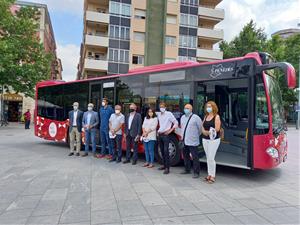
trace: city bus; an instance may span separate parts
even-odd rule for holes
[[[35,135],[43,139],[61,142],[68,142],[68,113],[72,108],[72,102],[79,102],[80,109],[85,111],[89,102],[93,103],[97,112],[101,104],[101,98],[106,97],[112,107],[117,104],[121,104],[123,114],[128,114],[130,103],[135,103],[144,119],[148,107],[152,107],[158,110],[160,102],[165,102],[170,110],[179,121],[185,104],[190,102],[194,107],[194,112],[204,119],[204,104],[211,99],[217,103],[224,133],[220,146],[216,155],[216,164],[249,169],[267,169],[276,167],[287,159],[287,137],[284,127],[283,105],[278,81],[274,75],[274,70],[278,69],[283,72],[286,79],[286,85],[290,88],[296,88],[296,77],[294,68],[289,63],[281,62],[274,62],[268,53],[253,52],[241,57],[204,63],[192,62],[177,62],[140,68],[131,70],[126,74],[119,74],[69,82],[59,81],[46,81],[36,84],[35,125]],[[171,165],[177,165],[182,160],[180,134],[180,127],[174,133],[170,134],[170,141],[169,149]],[[158,146],[156,152],[156,159],[161,163],[161,153]],[[140,144],[139,152],[143,153],[143,148]],[[203,150],[200,144],[199,153]],[[205,161],[205,155],[200,160]],[[99,141],[97,137],[97,145]]]

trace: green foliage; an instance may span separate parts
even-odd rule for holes
[[[267,36],[263,29],[257,28],[255,23],[251,20],[248,24],[245,25],[239,35],[229,42],[223,41],[220,44],[220,48],[224,54],[224,58],[229,58],[242,56],[250,52],[267,52],[271,54],[277,61],[286,61],[292,64],[296,70],[297,77],[299,73],[300,41],[300,34],[292,36],[287,39],[283,39],[279,36],[274,36],[270,39],[267,39]],[[275,71],[275,74],[280,86],[282,92],[282,96],[285,108],[288,108],[288,106],[294,104],[297,100],[296,93],[286,87],[285,78],[283,74],[278,71]]]
[[[39,13],[37,9],[29,7],[22,7],[14,16],[9,9],[14,2],[13,0],[1,0],[0,3],[0,79],[0,85],[10,86],[14,91],[23,93],[27,96],[34,96],[34,87],[37,82],[47,79],[50,73],[50,67],[53,56],[45,52],[43,45],[40,42],[37,34],[38,26],[38,20]]]

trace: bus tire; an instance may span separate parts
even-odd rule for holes
[[[170,166],[177,166],[181,161],[181,157],[179,145],[179,142],[175,134],[171,134],[170,136],[169,134],[170,142],[169,146],[170,162]],[[163,162],[162,155],[160,150],[159,143],[157,143],[155,154],[155,157],[157,161],[159,164],[163,164]]]

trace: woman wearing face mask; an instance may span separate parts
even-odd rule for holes
[[[202,127],[202,134],[203,146],[206,156],[207,160],[208,176],[204,179],[209,183],[214,183],[215,181],[216,166],[215,157],[217,151],[220,144],[220,135],[221,123],[220,118],[218,114],[218,108],[215,102],[211,101],[208,101],[205,106],[205,115]]]
[[[156,141],[156,133],[158,122],[156,115],[153,109],[149,108],[147,112],[147,115],[143,123],[142,128],[143,131],[142,138],[144,146],[146,159],[146,163],[143,165],[144,167],[153,168],[154,167],[153,162],[154,164],[154,149]]]

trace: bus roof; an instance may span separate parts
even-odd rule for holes
[[[257,52],[253,52],[255,53],[250,53],[243,57],[239,57],[221,60],[219,60],[208,62],[200,62],[202,63],[192,61],[174,62],[165,64],[161,64],[143,67],[130,70],[129,71],[128,73],[124,74],[117,74],[100,77],[86,79],[82,80],[78,80],[70,81],[66,82],[61,80],[53,80],[43,81],[36,84],[37,88],[45,86],[48,86],[57,85],[75,83],[80,82],[84,82],[98,80],[113,78],[123,76],[128,76],[141,74],[152,73],[171,70],[186,68],[204,65],[208,65],[212,64],[228,62],[233,61],[242,60],[248,58],[254,58],[258,61],[259,56]]]

